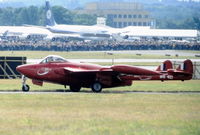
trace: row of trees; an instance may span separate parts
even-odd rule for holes
[[[4,8],[0,9],[0,25],[18,25],[28,24],[33,25],[43,25],[44,23],[44,10],[43,8],[33,7],[35,6],[31,6],[27,8]]]
[[[39,25],[44,26],[45,24],[45,11],[44,7],[43,7],[29,6],[31,7],[15,8],[0,8],[0,25],[14,26],[18,26],[26,24],[29,25]],[[92,25],[96,24],[96,18],[98,18],[94,15],[78,14],[77,14],[70,11],[60,6],[53,6],[52,9],[54,16],[55,19],[58,24],[77,24],[88,25]]]
[[[156,5],[149,4],[151,5],[145,5],[145,9],[149,11],[150,12],[152,17],[156,19],[158,29],[159,28],[163,28],[182,29],[200,29],[200,8],[199,4],[197,5],[184,6],[184,5],[175,6],[154,4]],[[15,8],[0,8],[0,25],[16,26],[21,25],[27,24],[30,25],[40,25],[44,26],[45,24],[45,11],[44,7],[43,7],[29,6],[31,7]],[[96,20],[97,16],[93,15],[79,14],[77,14],[60,6],[54,6],[52,8],[54,16],[55,19],[58,24],[69,24],[88,25],[92,25],[96,24]]]
[[[185,3],[185,4],[176,5],[172,5],[156,4],[145,5],[145,9],[149,11],[150,12],[152,17],[156,19],[157,27],[159,28],[178,29],[200,29],[200,3],[188,3],[190,4]]]

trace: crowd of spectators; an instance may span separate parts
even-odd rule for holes
[[[44,41],[30,41],[26,40],[22,41],[18,41],[10,40],[6,41],[0,40],[0,50],[4,51],[17,50],[30,50],[51,51],[95,51],[116,50],[200,50],[200,44],[199,42],[195,42],[171,41],[168,40],[164,41],[143,40],[141,41],[124,41],[120,42],[116,41],[90,41],[86,42],[82,41],[72,41],[64,42],[56,41],[58,42]]]

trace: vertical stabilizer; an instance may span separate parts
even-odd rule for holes
[[[45,12],[46,18],[45,16],[46,20],[46,26],[52,26],[56,25],[56,22],[55,21],[51,10],[49,1],[46,1],[45,6]]]
[[[161,65],[160,64],[156,70],[157,71],[167,71],[168,69],[172,69],[173,67],[172,66],[172,62],[169,60],[164,61]]]
[[[188,73],[193,74],[193,64],[191,60],[185,60],[182,64],[178,66],[177,70],[180,71],[182,71]]]

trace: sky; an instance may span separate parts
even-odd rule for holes
[[[100,0],[49,0],[52,5],[55,5],[56,4],[65,6],[70,3],[73,4],[77,3],[77,6],[83,5],[88,2],[97,1],[102,1]],[[17,3],[21,3],[27,6],[28,5],[43,5],[41,4],[45,3],[46,0],[0,0],[0,4],[2,2],[10,2],[8,3],[12,4],[12,2],[16,4]],[[138,0],[122,0],[125,1],[130,1],[128,2],[134,1],[132,2],[136,1],[140,1]],[[190,1],[188,0],[177,0],[180,1]],[[200,2],[200,0],[193,0],[191,1],[196,1]],[[165,1],[163,0],[156,0],[158,1]],[[121,0],[117,0],[115,1],[119,1]],[[140,0],[141,2],[143,1],[141,0]],[[102,0],[105,1],[107,0]],[[155,0],[151,0],[154,1],[155,1]],[[77,1],[75,2],[72,1]],[[112,0],[114,1],[116,0]]]
[[[2,1],[19,1],[19,0],[0,0],[2,2]],[[189,1],[189,0],[179,0],[179,1]],[[193,0],[193,1],[200,1],[200,0]],[[159,1],[162,1],[162,0],[159,0]],[[37,1],[38,1],[38,0]],[[39,1],[40,1],[40,0]],[[50,0],[51,1],[51,0]],[[69,1],[69,0],[68,0]]]

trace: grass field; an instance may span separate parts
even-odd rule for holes
[[[119,87],[113,88],[103,89],[103,91],[107,92],[111,92],[135,91],[200,91],[200,80],[191,80],[189,81],[183,81],[185,82],[179,81],[167,81],[163,82],[157,81],[134,81],[132,86],[123,87]],[[4,79],[6,80],[0,80],[0,91],[11,90],[17,90],[21,91],[21,81],[20,79],[16,79],[10,80]],[[31,90],[38,91],[42,90],[43,91],[47,90],[50,91],[61,90],[65,90],[64,87],[65,86],[54,84],[46,83],[45,82],[43,87],[39,86],[33,85],[30,79],[26,82],[30,85]],[[86,88],[82,88],[82,91],[91,91],[91,90]],[[69,89],[67,86],[66,90],[68,91]]]
[[[116,53],[112,55],[108,55],[107,53],[103,52],[83,51],[85,52],[76,51],[78,52],[68,52],[50,51],[1,51],[1,56],[25,56],[29,59],[40,59],[45,57],[48,55],[59,55],[67,59],[78,59],[82,58],[87,59],[115,59],[119,58],[140,59],[171,59],[175,58],[182,59],[197,59],[197,57],[191,56],[181,56],[177,57],[173,56],[165,56],[165,54],[161,55],[153,55],[147,54],[140,56],[136,55],[136,53]],[[194,51],[194,53],[200,53],[200,51]],[[191,53],[192,53],[192,51],[188,51]],[[186,52],[185,50],[184,52]],[[139,54],[139,51],[138,52]]]
[[[0,135],[60,135],[64,134],[69,135],[144,135],[200,135],[200,95],[188,94],[190,95],[182,94],[168,94],[164,95],[154,94],[89,94],[78,93],[74,94],[46,94],[42,95],[36,94],[37,95],[27,94],[9,94],[0,95]]]
[[[152,135],[200,135],[200,94],[182,94],[178,93],[174,94],[143,93],[128,93],[132,91],[200,91],[200,80],[192,80],[184,82],[176,81],[161,82],[157,81],[135,81],[131,87],[121,87],[108,89],[104,89],[102,94],[88,93],[89,89],[82,88],[83,92],[77,93],[71,93],[67,92],[59,93],[33,94],[28,93],[0,94],[0,135],[72,135]],[[66,58],[136,58],[140,59],[153,58],[165,58],[163,59],[176,58],[173,56],[169,57],[156,55],[148,55],[138,56],[135,54],[121,54],[107,55],[103,52],[37,52],[23,51],[17,52],[1,51],[1,56],[26,56],[29,58],[42,58],[50,54],[60,55]],[[12,90],[21,91],[21,79],[16,79],[14,80],[0,80],[0,92]],[[32,91],[46,91],[64,90],[64,87],[60,85],[45,83],[43,87],[33,85],[29,79],[27,83],[30,85]],[[185,59],[190,57],[177,57]]]

